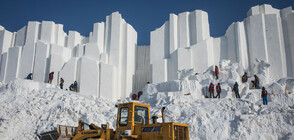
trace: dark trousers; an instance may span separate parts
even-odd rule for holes
[[[268,104],[267,97],[265,96],[261,97],[263,98],[263,105],[267,105]]]
[[[215,73],[216,77],[217,80],[219,78],[217,73]]]
[[[220,98],[220,92],[218,92],[216,96],[216,98]]]
[[[63,89],[63,84],[60,84],[60,88]]]
[[[210,98],[214,98],[214,91],[210,91]]]
[[[240,98],[239,92],[235,92],[236,98]]]
[[[52,84],[50,83],[52,83],[52,79],[49,78],[48,83]]]

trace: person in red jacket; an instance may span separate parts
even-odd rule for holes
[[[215,68],[215,73],[216,79],[220,78],[218,77],[219,73],[219,69],[216,65]]]
[[[209,88],[210,98],[214,98],[214,84],[210,83]]]
[[[132,96],[132,100],[136,100],[136,94],[133,94]]]
[[[221,88],[220,83],[218,83],[217,87],[216,85],[216,90],[217,94],[216,98],[220,98]]]
[[[49,78],[48,83],[50,83],[51,85],[53,78],[54,72],[52,72],[49,74]]]

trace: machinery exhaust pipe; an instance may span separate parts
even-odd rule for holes
[[[161,111],[162,115],[162,123],[165,123],[165,114],[164,113],[165,107],[162,107]]]

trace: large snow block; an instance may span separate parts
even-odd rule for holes
[[[50,47],[49,45],[43,42],[39,41],[37,41],[36,50],[35,61],[33,74],[34,76],[33,80],[35,81],[42,82],[47,82],[48,77],[48,73],[49,67],[46,65],[49,65],[48,59],[49,55],[49,51]]]
[[[238,22],[236,23],[237,33],[237,39],[238,51],[237,55],[238,54],[237,58],[238,62],[242,64],[243,69],[248,70],[249,68],[248,50],[247,47],[247,38],[246,38],[244,22]]]
[[[69,89],[69,86],[74,83],[75,80],[76,82],[77,70],[77,66],[78,58],[76,57],[72,57],[69,61],[65,63],[61,70],[59,78],[63,78],[64,80],[64,89]]]
[[[23,47],[22,54],[21,58],[20,65],[19,77],[22,78],[26,77],[28,74],[33,72],[34,67],[35,51],[35,47],[34,43],[31,43],[31,45],[26,45]]]
[[[227,59],[228,53],[227,44],[227,40],[225,36],[221,36],[223,37],[213,38],[213,42],[214,58],[214,62],[217,63],[221,61],[219,60]]]
[[[9,48],[10,46],[11,48],[12,42],[13,33],[10,32],[6,30],[1,30],[0,33],[0,54],[7,53]]]
[[[159,60],[152,64],[152,82],[153,84],[167,81],[168,80],[167,77],[168,75],[167,74],[168,70],[167,72],[167,67],[168,59],[163,59]]]
[[[269,15],[265,15],[265,26],[266,38],[268,58],[268,63],[272,64],[271,65],[271,67],[269,67],[269,72],[271,76],[271,78],[276,79],[278,79],[282,77],[286,77],[287,75],[287,68],[286,61],[284,44],[282,34],[282,30],[280,25],[281,23],[280,18],[275,14],[271,14]]]
[[[136,59],[135,57],[136,63],[136,70],[141,69],[148,69],[150,65],[150,46],[140,46],[136,47]]]
[[[27,30],[26,35],[25,47],[26,46],[30,46],[28,47],[35,45],[35,44],[37,41],[39,36],[39,32],[40,22],[32,21],[28,22]]]
[[[63,58],[64,62],[69,60],[71,57],[71,49],[55,44],[51,44],[50,53],[50,54],[54,54],[63,56]]]
[[[69,31],[68,39],[67,43],[67,47],[72,49],[73,48],[79,44],[81,43],[81,38],[80,33],[79,33],[75,31]]]
[[[100,51],[103,51],[104,41],[104,33],[105,23],[103,22],[99,23],[95,23],[93,27],[93,32],[91,40],[90,38],[90,43],[94,43],[98,45]]]
[[[190,46],[190,38],[189,21],[189,12],[183,12],[185,13],[180,13],[178,16],[178,26],[179,32],[178,30],[179,36],[179,46],[177,47],[182,48]]]
[[[41,28],[41,35],[40,40],[47,43],[55,43],[55,23],[51,21],[42,21]]]
[[[178,48],[178,16],[174,14],[170,14],[169,21],[169,28],[170,34],[169,39],[170,43],[169,41],[170,47],[169,45],[170,49],[169,48],[170,53],[169,51],[170,54]]]
[[[17,31],[16,36],[15,42],[15,46],[24,46],[25,41],[26,37],[26,34],[27,28],[25,25],[23,28]]]
[[[190,45],[195,45],[195,44],[208,38],[209,36],[210,38],[210,32],[209,28],[208,15],[206,12],[200,10],[196,10],[192,12],[191,12],[189,16],[190,30]]]
[[[66,35],[63,30],[63,25],[61,24],[56,24],[55,26],[56,30],[55,28],[55,35],[56,33],[55,38],[55,42],[56,44],[61,46],[65,46],[65,37]]]
[[[80,44],[78,45],[74,48],[76,53],[75,57],[76,56],[77,57],[81,57],[85,54],[84,50],[85,52],[85,45],[84,44]]]
[[[191,46],[191,60],[192,66],[197,73],[201,73],[203,72],[209,67],[213,65],[214,65],[214,56],[213,43],[213,39],[211,38],[208,39],[198,43],[195,45]]]
[[[115,101],[119,98],[118,97],[113,91],[114,87],[114,79],[113,70],[113,66],[107,64],[101,63],[100,64],[100,87],[99,85],[100,89],[99,96],[101,98],[111,99],[110,100]]]
[[[52,80],[52,84],[55,85],[59,85],[58,80],[59,82],[59,75],[58,75],[64,64],[64,60],[62,55],[52,54],[51,53],[50,60],[50,65],[49,72],[54,72],[54,79]]]
[[[149,75],[150,77],[149,73],[150,69],[145,69],[141,70],[136,70],[135,75],[134,89],[134,93],[136,93],[136,95],[139,91],[143,91],[143,88],[146,86],[147,82],[151,82],[149,80]]]
[[[95,60],[99,60],[100,54],[100,50],[98,45],[93,43],[89,43],[91,44],[86,44],[85,47],[85,56],[89,57],[90,58]]]
[[[257,58],[261,60],[268,61],[267,47],[266,44],[266,36],[264,22],[264,15],[262,14],[258,15],[251,16],[245,19],[245,25],[247,33],[248,51],[249,55],[250,69],[255,73],[257,72],[253,69],[255,69],[256,59]],[[268,70],[266,70],[267,72],[268,75]]]
[[[126,85],[122,87],[125,87],[125,91],[122,93],[126,94],[123,96],[123,98],[128,97],[130,96],[133,90],[135,70],[135,56],[137,40],[137,34],[133,27],[127,24],[126,27],[127,27],[126,30],[127,38],[125,39],[127,44],[126,43],[125,52],[125,67],[123,67],[125,70],[125,74],[126,76],[123,83],[127,84]]]
[[[239,63],[242,65],[243,69],[248,69],[248,55],[246,38],[245,34],[245,30],[243,22],[236,22],[232,24],[231,24],[227,30],[225,36],[227,40],[227,52],[228,50],[227,57],[228,55],[227,59],[228,59],[233,63]]]
[[[150,44],[150,64],[152,64],[161,59],[167,58],[169,55],[169,29],[169,23],[167,22],[166,21],[164,25],[162,25],[159,29],[155,29],[157,30],[151,32],[151,34],[150,39],[151,37]]]
[[[7,66],[7,53],[3,53],[1,56],[1,67],[0,71],[1,69],[0,74],[0,81],[5,81],[6,70]]]
[[[99,95],[99,66],[98,61],[91,59],[85,56],[83,57],[81,57],[81,63],[80,80],[80,93],[88,95],[92,95],[98,97]]]
[[[171,54],[169,59],[168,60],[168,81],[175,80],[177,80],[179,78],[178,75],[178,70],[188,69],[191,68],[191,51],[192,50],[183,48],[179,48]]]
[[[294,78],[294,54],[293,56],[294,52],[294,25],[293,27],[294,23],[294,13],[289,14],[286,18],[286,25],[288,26],[286,26],[288,33],[287,35],[288,41],[287,51],[288,50],[290,51],[287,53],[289,57],[289,59],[287,59],[287,66],[291,68],[290,69],[289,76],[293,76]]]
[[[7,65],[5,81],[6,83],[16,78],[18,78],[18,73],[20,60],[22,48],[20,47],[11,47],[13,48],[9,48],[8,55]]]

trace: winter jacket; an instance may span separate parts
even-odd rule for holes
[[[263,90],[261,96],[262,97],[266,97],[267,95],[267,91],[265,90]]]
[[[233,91],[235,92],[239,92],[238,88],[238,84],[234,84]]]
[[[217,67],[215,67],[215,73],[218,74],[219,74],[219,68]]]
[[[221,92],[221,88],[220,85],[217,85],[216,88],[216,92],[219,93]]]
[[[53,79],[53,75],[55,74],[51,73],[49,75],[49,79]]]
[[[212,84],[210,84],[209,89],[209,91],[213,92],[214,90],[214,85]]]
[[[247,82],[248,78],[247,75],[243,75],[242,77],[242,81],[243,83]]]

